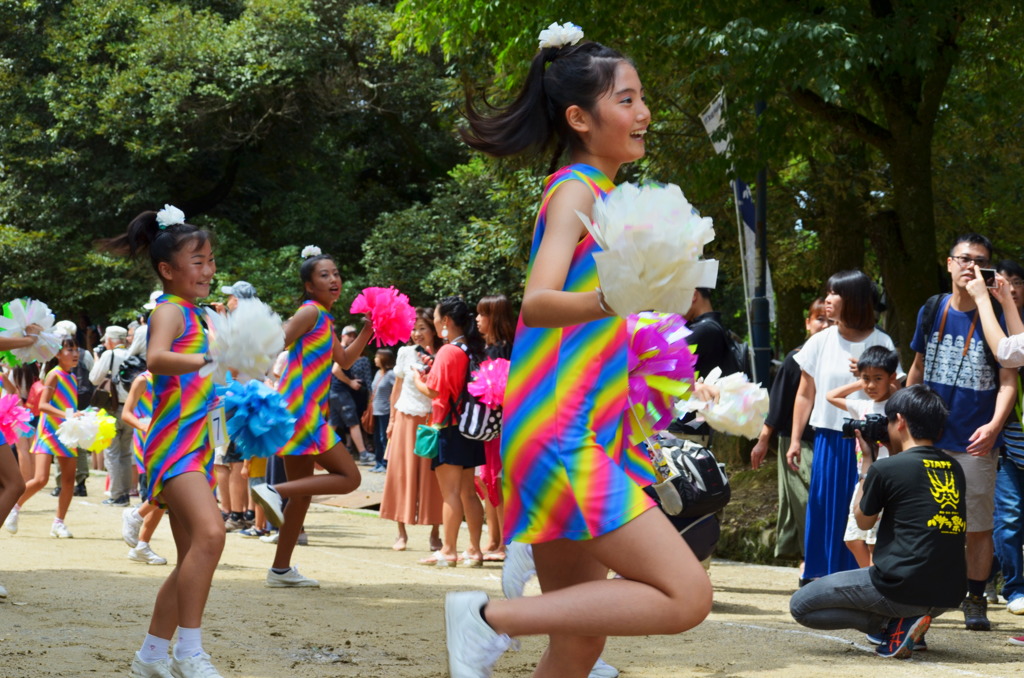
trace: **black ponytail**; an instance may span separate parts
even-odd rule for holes
[[[506,107],[494,107],[484,100],[484,105],[495,113],[489,116],[482,114],[474,105],[467,92],[466,115],[468,126],[459,129],[463,140],[474,149],[499,157],[514,155],[527,151],[545,152],[550,149],[553,153],[552,169],[566,149],[573,149],[580,145],[580,139],[567,123],[564,112],[574,104],[592,114],[599,98],[613,86],[616,68],[620,62],[632,63],[619,52],[595,42],[583,42],[578,45],[542,48],[533,58],[524,86],[515,100]]]
[[[148,252],[153,269],[159,274],[159,263],[170,262],[174,254],[190,243],[194,249],[200,247],[211,239],[209,231],[187,223],[179,223],[161,228],[157,220],[157,212],[150,210],[140,213],[129,225],[126,233],[116,237],[100,241],[100,248],[114,253],[131,257],[141,256],[142,252]]]
[[[461,297],[451,296],[441,299],[438,303],[439,312],[441,316],[450,318],[464,336],[465,342],[471,356],[482,362],[486,357],[485,352],[485,342],[476,325],[474,313],[470,309],[469,305]]]

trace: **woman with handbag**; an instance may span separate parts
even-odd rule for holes
[[[472,312],[464,300],[458,297],[444,297],[434,310],[434,325],[441,328],[441,336],[447,343],[439,350],[427,376],[417,371],[414,378],[417,389],[432,400],[431,422],[437,427],[437,452],[431,464],[437,476],[444,503],[442,548],[419,563],[444,567],[454,566],[458,562],[457,537],[464,515],[470,532],[470,546],[462,555],[463,563],[473,568],[483,565],[483,555],[480,546],[483,518],[482,506],[475,492],[475,468],[485,462],[483,443],[464,437],[457,426],[459,401],[469,377],[470,355],[481,361],[484,355],[484,340],[477,330]]]
[[[431,460],[414,454],[418,426],[427,424],[431,410],[431,400],[417,389],[413,375],[427,368],[427,362],[443,346],[434,326],[432,308],[418,308],[416,321],[411,336],[412,344],[399,349],[394,370],[395,382],[390,398],[391,415],[385,430],[388,441],[387,454],[387,470],[379,514],[381,518],[397,521],[398,536],[392,548],[397,551],[405,550],[408,543],[407,524],[431,526],[429,546],[432,552],[440,550],[441,544],[439,533],[443,502],[435,473],[431,471]]]

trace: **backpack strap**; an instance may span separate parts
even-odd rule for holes
[[[939,315],[940,308],[945,306],[943,302],[951,303],[951,295],[942,293],[931,296],[924,305],[924,314],[922,320],[922,327],[928,328],[928,333],[925,339],[926,347],[931,341],[932,334],[936,331],[936,321]],[[982,338],[982,347],[987,364],[997,373],[1001,367],[988,345],[987,341]],[[1002,316],[1002,309],[1000,305],[992,304],[998,321]],[[937,337],[937,343],[941,344],[942,336]],[[970,342],[972,337],[967,337],[965,341]]]

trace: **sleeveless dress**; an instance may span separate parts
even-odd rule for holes
[[[326,309],[316,301],[306,300],[302,306],[313,306],[319,314],[312,329],[300,337],[288,348],[287,359],[278,387],[285,399],[287,408],[296,418],[295,430],[291,438],[279,452],[278,456],[317,455],[328,451],[340,442],[339,436],[329,424],[329,405],[328,398],[332,365],[333,319]]]
[[[143,456],[147,477],[149,499],[162,504],[160,497],[165,483],[176,476],[190,472],[204,473],[212,489],[215,484],[212,474],[213,448],[208,425],[208,413],[214,400],[213,378],[200,376],[197,371],[179,375],[153,375],[153,407],[152,420],[144,442]],[[171,294],[164,294],[157,298],[157,309],[164,304],[172,304],[181,311],[184,321],[184,330],[171,344],[172,352],[184,354],[204,354],[208,349],[208,341],[199,308],[189,301]]]
[[[622,432],[627,408],[627,333],[625,320],[615,317],[563,328],[530,328],[518,320],[503,411],[502,452],[506,541],[537,543],[563,538],[583,541],[615,530],[656,505],[641,489],[654,482],[654,473],[645,453],[629,446]],[[547,205],[555,191],[567,181],[582,181],[599,200],[615,185],[596,168],[577,163],[563,168],[547,178],[529,259],[532,267],[545,230]],[[592,292],[599,284],[593,253],[601,250],[589,234],[576,245],[563,291]]]
[[[147,370],[140,375],[145,377],[145,388],[140,395],[139,399],[132,412],[137,419],[151,418],[153,411],[153,375]],[[144,455],[144,444],[146,433],[135,428],[133,435],[132,444],[133,457],[139,474],[145,474]]]
[[[64,420],[47,413],[41,413],[38,429],[38,435],[31,449],[31,453],[38,454],[46,454],[58,457],[73,458],[78,456],[78,448],[71,448],[60,441],[57,435],[57,429]],[[60,367],[56,367],[48,374],[56,374],[57,378],[49,404],[61,411],[72,410],[77,410],[77,380],[74,374],[63,371]]]

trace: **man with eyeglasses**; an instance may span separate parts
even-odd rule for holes
[[[916,353],[906,384],[926,383],[942,397],[950,411],[945,432],[935,444],[959,462],[966,478],[967,498],[967,560],[968,594],[962,606],[968,630],[990,630],[984,589],[992,567],[994,492],[1002,427],[1013,408],[1016,394],[1016,371],[999,365],[986,344],[976,304],[965,288],[974,277],[975,265],[986,269],[990,264],[992,245],[984,236],[972,233],[957,237],[947,259],[947,269],[952,279],[952,293],[933,296],[919,312],[917,327],[910,346]]]

